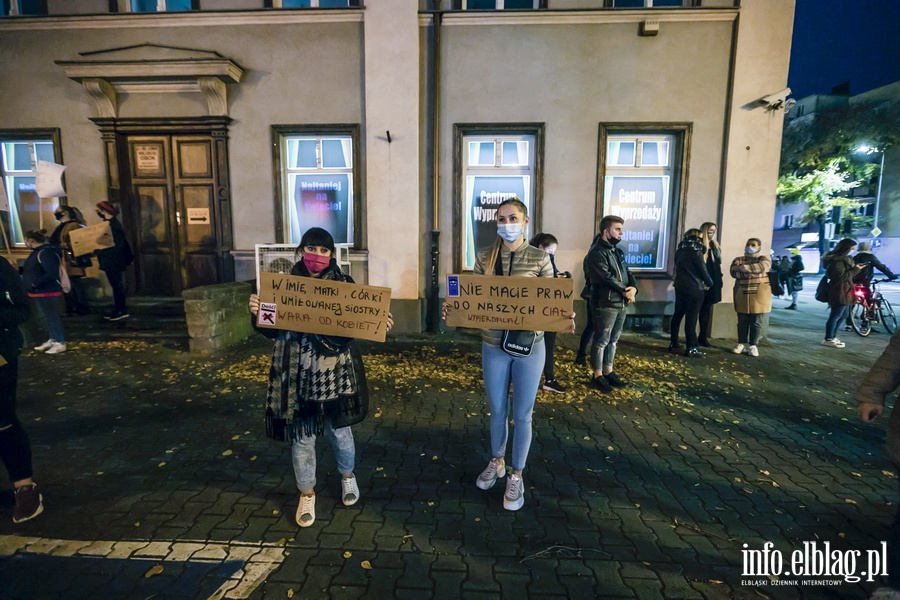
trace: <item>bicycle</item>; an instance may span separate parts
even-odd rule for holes
[[[849,318],[852,329],[860,336],[868,336],[872,329],[872,324],[881,323],[889,333],[894,334],[897,329],[897,318],[890,303],[877,289],[877,284],[893,280],[887,279],[875,279],[870,282],[870,289],[863,285],[853,285],[854,304],[851,305]]]

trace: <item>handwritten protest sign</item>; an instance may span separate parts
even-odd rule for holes
[[[448,279],[448,289],[447,300],[449,307],[446,324],[450,326],[489,329],[552,331],[569,331],[572,321],[567,317],[573,310],[574,284],[572,279],[557,278],[513,277],[473,275],[450,275]]]
[[[391,293],[390,288],[378,287],[282,274],[264,272],[259,274],[260,311],[256,323],[262,327],[321,334],[342,336],[375,341],[385,341]]]
[[[81,256],[92,252],[98,249],[110,248],[114,246],[114,242],[109,223],[105,221],[98,224],[81,228],[73,228],[69,233],[72,250],[74,256]]]

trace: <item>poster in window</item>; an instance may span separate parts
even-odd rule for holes
[[[498,207],[504,200],[515,197],[523,201],[531,213],[530,176],[466,176],[465,210],[463,228],[463,269],[468,270],[474,268],[476,252],[491,245],[497,237],[496,212]],[[526,230],[526,237],[530,234]]]
[[[638,271],[662,271],[666,269],[666,258],[667,236],[669,228],[669,176],[607,176],[605,180],[604,214],[610,214],[622,217],[625,221],[622,241],[619,246],[625,254],[625,260],[631,270]]]
[[[298,243],[304,232],[312,227],[320,227],[331,233],[336,244],[352,244],[351,211],[350,203],[352,196],[350,191],[351,179],[349,174],[296,174],[291,176],[292,200],[290,210],[291,236],[293,243]]]

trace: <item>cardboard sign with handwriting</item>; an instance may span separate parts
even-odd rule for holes
[[[509,277],[466,274],[449,276],[447,297],[448,309],[446,324],[450,326],[486,329],[548,331],[568,331],[573,323],[567,316],[573,311],[574,281],[568,278]]]
[[[114,246],[113,236],[108,222],[104,221],[95,225],[79,228],[72,229],[69,234],[73,255],[77,257],[91,253],[98,249],[110,248]]]
[[[259,284],[260,310],[257,320],[257,326],[302,332],[349,337],[375,341],[384,341],[386,336],[391,290],[387,288],[275,273],[259,273]]]

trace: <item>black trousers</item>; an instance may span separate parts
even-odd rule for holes
[[[675,289],[675,305],[671,323],[670,332],[671,344],[677,344],[679,331],[682,320],[684,320],[685,340],[687,347],[696,347],[698,342],[697,327],[700,311],[705,295],[703,290],[693,290]]]
[[[123,271],[105,271],[108,280],[112,289],[114,300],[114,311],[119,312],[125,312],[126,302],[126,290]]]
[[[545,350],[545,362],[543,371],[545,382],[551,380],[555,379],[554,374],[554,358],[557,336],[557,332],[544,332]]]
[[[0,430],[0,458],[8,472],[10,481],[15,482],[32,477],[32,458],[29,438],[20,423],[15,413],[18,364],[18,357],[7,357],[7,364],[0,366]]]
[[[593,311],[590,305],[590,301],[588,301],[586,313],[586,322],[585,327],[581,335],[578,351],[578,355],[586,355],[594,333],[593,320]]]
[[[700,308],[699,319],[699,342],[707,342],[710,332],[712,312],[712,308],[715,303],[712,299],[710,295],[706,293]]]

